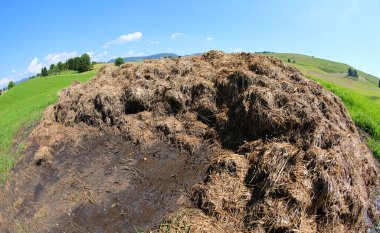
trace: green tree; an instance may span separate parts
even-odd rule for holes
[[[124,64],[124,59],[120,57],[118,57],[115,61],[115,63],[113,63],[117,66],[121,66],[120,65]]]
[[[88,71],[91,69],[91,60],[90,56],[86,53],[82,55],[79,60],[79,63],[77,71],[79,72],[83,72]]]
[[[61,73],[64,69],[64,64],[62,62],[58,62],[57,67],[58,72]]]
[[[43,67],[41,71],[41,76],[44,77],[48,76],[48,72],[46,67]]]
[[[348,76],[353,76],[354,72],[353,74],[353,70],[350,66],[348,69]]]
[[[358,77],[358,74],[356,70],[353,71],[353,76],[356,77]]]
[[[48,72],[50,75],[55,75],[57,73],[56,66],[55,64],[51,64],[50,66],[50,70],[49,68]]]
[[[74,60],[74,65],[73,70],[78,71],[79,69],[80,64],[81,60],[80,57],[75,57]]]
[[[75,62],[74,58],[71,58],[67,60],[66,65],[67,69],[72,70],[76,70],[75,63]]]
[[[15,86],[15,83],[12,81],[10,81],[8,85],[8,90],[9,90]]]

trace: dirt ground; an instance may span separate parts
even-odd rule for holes
[[[15,219],[15,228],[9,228],[8,232],[20,231],[33,232],[132,232],[137,228],[141,230],[146,230],[155,226],[168,214],[178,209],[177,199],[184,194],[205,175],[205,166],[208,158],[207,149],[195,153],[190,157],[169,144],[157,144],[145,149],[139,149],[122,138],[106,135],[93,138],[83,140],[80,145],[61,144],[54,148],[55,159],[49,164],[33,165],[33,155],[36,151],[37,144],[30,145],[25,161],[15,168],[14,183],[10,191],[11,194],[3,199],[1,208],[13,213],[11,219]]]
[[[117,69],[106,65],[88,84],[75,83],[60,93],[58,103],[47,109],[41,122],[29,137],[25,158],[18,163],[5,187],[0,190],[0,229],[4,232],[139,232],[143,231],[168,232],[376,232],[379,221],[380,200],[379,166],[360,136],[339,98],[277,59],[249,53],[227,54],[217,51],[210,51],[199,57],[172,58],[149,60],[137,65],[126,64]]]

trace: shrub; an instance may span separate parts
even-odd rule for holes
[[[120,57],[118,57],[115,61],[115,63],[113,63],[117,66],[121,66],[120,65],[124,64],[124,59]]]
[[[10,81],[8,85],[8,90],[14,87],[15,85],[16,84],[12,81]]]

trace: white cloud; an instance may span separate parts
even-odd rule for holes
[[[178,32],[171,34],[171,39],[175,40],[175,39],[186,36],[182,33]]]
[[[32,59],[27,68],[21,71],[17,72],[16,70],[11,70],[12,74],[4,78],[0,78],[0,88],[4,87],[10,82],[8,81],[12,81],[16,82],[28,77],[36,74],[40,72],[43,67],[46,67],[53,63],[55,64],[59,62],[60,61],[64,61],[71,57],[74,57],[78,54],[75,52],[61,52],[63,53],[58,53],[48,54],[48,55],[44,57],[43,62],[40,62],[38,58],[36,57]]]
[[[13,74],[4,78],[0,79],[0,88],[3,88],[7,86],[10,81],[12,81],[16,82],[24,78],[28,77],[28,73],[25,69],[25,71],[21,71]]]
[[[14,69],[11,70],[12,73],[15,73],[18,72]]]
[[[92,61],[97,61],[97,62],[101,60],[102,58],[108,54],[108,51],[106,50],[100,53],[96,53],[91,51],[92,52],[87,52],[87,53],[90,57]]]
[[[41,63],[39,63],[39,61],[37,57],[35,57],[30,63],[28,67],[24,73],[26,74],[24,75],[30,74],[34,74],[40,72],[43,67],[43,64]]]
[[[206,37],[207,42],[208,41],[211,41],[215,38],[211,37]]]
[[[130,51],[127,52],[129,53],[124,54],[123,57],[135,57],[144,56],[145,54],[141,52],[139,53],[137,53],[132,50]]]
[[[9,78],[9,77],[5,77],[7,78],[0,79],[0,88],[6,87],[8,84],[12,79]]]
[[[242,52],[242,49],[240,48],[236,48],[232,51],[236,53]]]
[[[142,33],[140,32],[135,32],[135,33],[124,35],[123,35],[119,37],[119,41],[122,43],[127,42],[138,40],[142,37]]]
[[[140,32],[135,32],[133,33],[127,34],[119,36],[117,39],[110,41],[106,43],[102,46],[103,49],[107,48],[111,45],[116,44],[122,44],[126,42],[136,41],[142,38],[142,33]]]
[[[53,64],[57,64],[59,62],[63,62],[70,58],[75,57],[77,56],[77,52],[75,51],[71,52],[63,52],[59,53],[49,54],[46,56],[45,56],[44,60],[47,64],[48,65]]]

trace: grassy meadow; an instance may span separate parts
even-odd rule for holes
[[[347,73],[349,67],[356,68],[346,64],[327,60],[326,59],[316,58],[312,56],[308,56],[299,54],[285,53],[275,53],[267,55],[273,56],[278,58],[285,62],[287,62],[289,58],[295,60],[294,66],[299,67],[301,72],[304,71],[309,74],[313,74],[313,73],[318,75],[323,74],[343,74],[343,77],[345,77]],[[361,78],[361,82],[367,83],[371,85],[378,86],[378,79],[374,76],[366,73],[362,71],[358,70],[358,73]]]
[[[101,65],[95,65],[94,69],[88,72],[80,73],[71,72],[59,75],[37,78],[26,81],[17,85],[10,90],[5,92],[0,98],[0,180],[4,181],[6,174],[13,166],[18,156],[22,154],[23,150],[23,141],[36,123],[39,121],[46,107],[56,102],[60,90],[68,86],[76,80],[81,82],[85,82],[95,76]]]

